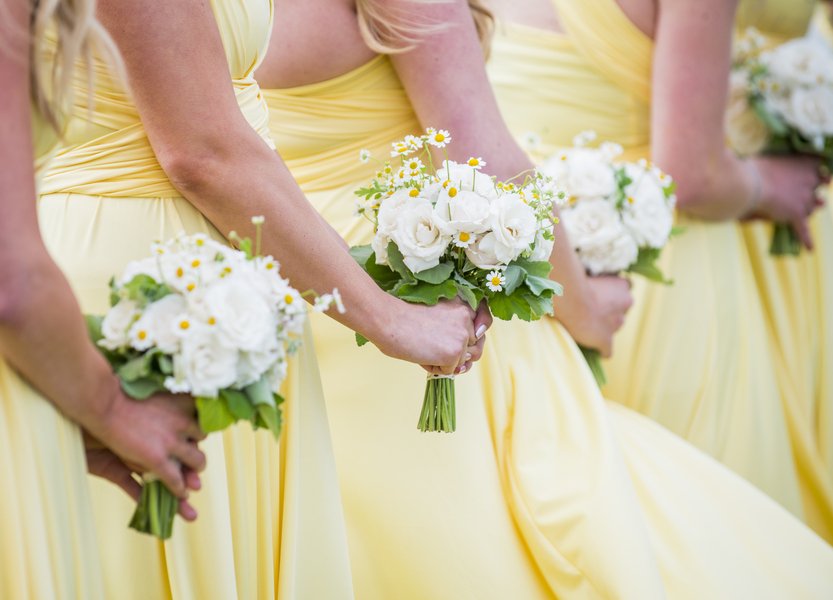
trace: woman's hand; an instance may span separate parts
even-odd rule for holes
[[[392,315],[387,321],[389,325],[380,339],[370,339],[388,356],[423,365],[429,372],[448,375],[467,370],[460,369],[480,357],[485,339],[484,335],[491,323],[491,316],[483,306],[476,312],[460,300],[443,301],[435,306],[410,304],[397,300]]]
[[[132,475],[139,469],[130,467],[111,451],[85,431],[84,440],[88,471],[93,475],[106,479],[119,487],[129,495],[134,501],[138,502],[140,498],[142,487]],[[179,504],[179,515],[187,521],[194,521],[197,517],[197,512],[187,501],[181,500]],[[198,490],[202,486],[199,477],[193,470],[185,473],[186,483],[189,489]]]
[[[624,323],[625,316],[633,302],[629,282],[620,276],[598,276],[587,278],[582,294],[559,298],[555,308],[556,316],[577,343],[584,347],[598,350],[605,357],[611,357],[614,335]]]
[[[820,159],[806,156],[787,156],[785,157],[757,157],[750,162],[760,176],[760,199],[746,218],[763,218],[776,222],[790,224],[797,234],[806,248],[812,250],[813,244],[807,220],[814,210],[823,204],[816,190],[825,182],[820,173]]]
[[[85,428],[115,454],[134,471],[155,474],[175,496],[184,499],[188,497],[188,488],[195,489],[193,477],[187,478],[185,474],[189,471],[200,472],[205,468],[206,458],[197,446],[197,442],[205,437],[197,422],[193,399],[189,396],[165,394],[159,394],[142,401],[128,399],[118,387],[113,394],[108,410],[91,424],[84,423]]]

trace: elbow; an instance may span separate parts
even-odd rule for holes
[[[209,145],[196,144],[192,147],[186,147],[179,145],[156,149],[156,156],[162,168],[175,188],[181,192],[187,197],[193,194],[202,194],[217,175],[217,168],[221,163],[219,150]]]

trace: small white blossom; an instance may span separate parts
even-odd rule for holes
[[[486,284],[487,288],[493,292],[498,292],[502,291],[504,286],[506,282],[504,274],[500,271],[494,270],[487,274],[486,279]]]

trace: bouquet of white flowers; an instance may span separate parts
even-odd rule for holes
[[[729,107],[727,113],[727,129],[730,146],[741,155],[752,155],[760,152],[773,153],[798,153],[818,156],[824,159],[829,167],[833,167],[833,49],[818,41],[808,38],[795,39],[769,50],[764,50],[765,40],[756,30],[750,29],[736,43],[731,78]],[[772,255],[799,255],[801,246],[797,235],[788,224],[776,224],[770,250]]]
[[[568,199],[561,209],[561,221],[583,265],[593,275],[627,272],[638,274],[658,283],[669,283],[657,265],[661,251],[674,232],[675,184],[669,176],[647,161],[615,163],[622,150],[617,144],[604,143],[598,148],[591,148],[586,145],[595,139],[595,133],[585,132],[576,137],[573,148],[557,154],[544,163],[540,170],[557,181]],[[582,347],[582,351],[600,385],[606,382],[598,351]]]
[[[536,172],[521,183],[499,182],[480,171],[486,162],[479,158],[471,158],[463,165],[444,158],[437,170],[430,149],[443,149],[452,139],[447,131],[429,128],[423,136],[410,135],[393,145],[392,160],[383,161],[369,186],[358,190],[358,213],[370,219],[376,233],[371,245],[351,248],[351,253],[374,280],[387,292],[406,301],[432,305],[443,299],[461,298],[475,310],[484,299],[495,317],[508,320],[515,316],[530,322],[552,313],[552,297],[561,293],[561,286],[548,278],[551,268],[549,259],[553,246],[553,206],[555,193],[551,182]],[[454,431],[456,427],[453,378],[429,376],[418,428],[422,431]],[[359,156],[364,163],[372,159],[366,150]]]
[[[150,257],[129,263],[120,278],[111,280],[111,308],[104,316],[87,316],[91,336],[114,369],[126,394],[137,401],[162,392],[194,395],[200,426],[207,433],[222,430],[240,420],[249,421],[254,428],[269,429],[277,439],[281,432],[280,387],[286,375],[288,356],[296,351],[306,316],[303,296],[280,276],[277,261],[253,251],[251,240],[230,235],[241,247],[239,251],[213,240],[201,233],[153,244]],[[170,537],[179,502],[161,482],[147,477],[130,527],[163,539]],[[316,309],[325,310],[334,302],[341,308],[337,290],[316,299]],[[254,217],[253,222],[258,228],[258,248],[263,217]]]

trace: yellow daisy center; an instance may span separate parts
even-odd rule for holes
[[[196,285],[193,283],[189,283],[186,287],[187,291],[191,292],[192,291],[195,289]]]
[[[284,300],[287,305],[294,303],[294,298],[292,295],[288,294],[286,294]]]
[[[448,194],[450,198],[454,198],[458,194],[458,190],[454,187],[450,187],[448,190]]]
[[[191,266],[193,268],[197,268],[200,266],[201,262],[199,259],[194,259],[196,260],[192,261]]]
[[[179,279],[180,278],[184,276],[184,270],[180,267],[178,267],[176,271],[176,275]]]
[[[434,140],[439,143],[443,142],[446,138],[444,134],[440,133],[436,133],[434,136]]]
[[[182,330],[186,330],[190,328],[190,322],[187,320],[182,320],[179,324],[180,329]]]
[[[471,238],[470,234],[466,232],[461,232],[459,235],[459,240],[464,243],[468,242]]]
[[[409,196],[413,198],[417,197],[419,194],[419,190],[415,188],[412,188],[409,192]]]
[[[472,167],[476,167],[476,166],[480,165],[480,161],[478,159],[474,158],[470,158],[468,161],[468,165]]]
[[[208,324],[211,325],[215,325],[216,323],[216,319],[213,317],[209,317],[207,321]]]
[[[144,330],[140,330],[137,334],[137,338],[142,341],[146,339],[147,337],[147,332]]]
[[[496,287],[501,285],[501,280],[500,276],[493,276],[491,280],[491,284]]]

